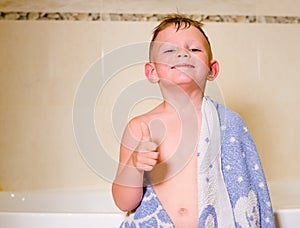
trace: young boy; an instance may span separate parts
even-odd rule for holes
[[[210,43],[202,28],[202,24],[181,15],[175,14],[167,17],[155,28],[150,48],[150,62],[145,64],[145,75],[151,83],[158,83],[164,100],[161,104],[149,112],[134,118],[128,123],[124,133],[120,149],[120,165],[112,189],[114,199],[117,206],[128,213],[121,227],[255,227],[274,227],[274,220],[266,182],[255,146],[247,129],[240,117],[235,113],[204,96],[205,85],[207,80],[212,81],[217,77],[219,70],[219,63],[213,59]]]

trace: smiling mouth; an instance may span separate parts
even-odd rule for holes
[[[195,68],[193,65],[189,64],[178,64],[176,65],[171,67],[171,69],[177,69],[180,68],[178,69],[183,68]]]

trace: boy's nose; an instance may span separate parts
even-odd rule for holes
[[[184,49],[181,49],[177,50],[177,56],[178,58],[185,57],[185,58],[189,57],[189,53],[185,50]]]

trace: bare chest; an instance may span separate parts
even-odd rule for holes
[[[188,121],[184,122],[179,118],[172,119],[158,120],[152,122],[151,128],[152,138],[158,145],[159,159],[159,163],[168,162],[174,162],[174,157],[184,159],[190,159],[192,155],[195,151],[197,147],[198,143],[199,135],[199,129],[198,124],[190,124]]]
[[[163,207],[171,219],[175,227],[197,227],[198,221],[198,204],[197,206],[198,199],[197,176],[197,165],[196,156],[192,156],[192,157],[187,163],[184,167],[178,167],[177,172],[174,172],[172,176],[163,181],[153,185],[153,187]]]
[[[201,115],[198,119],[192,118],[188,115],[184,116],[169,115],[167,116],[160,116],[160,119],[152,119],[150,126],[152,138],[158,145],[159,158],[158,163],[149,174],[150,181],[163,207],[176,227],[198,227],[198,202],[197,173],[197,160],[196,151],[198,146],[199,136],[199,131],[201,123]]]

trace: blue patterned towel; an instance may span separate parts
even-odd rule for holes
[[[199,194],[201,201],[198,202],[199,210],[199,227],[264,227],[275,227],[273,213],[268,190],[265,178],[259,157],[254,142],[243,121],[237,113],[233,112],[224,106],[212,101],[208,97],[204,97],[202,111],[202,122],[198,156],[198,184]],[[120,227],[136,228],[153,227],[174,227],[173,223],[159,200],[151,184],[148,184],[144,190],[144,195],[141,203],[133,213],[129,214],[123,222]],[[216,188],[211,188],[211,183],[217,183]],[[203,147],[206,147],[206,155],[203,151]],[[215,132],[219,130],[219,137]],[[222,187],[226,190],[221,191]]]

